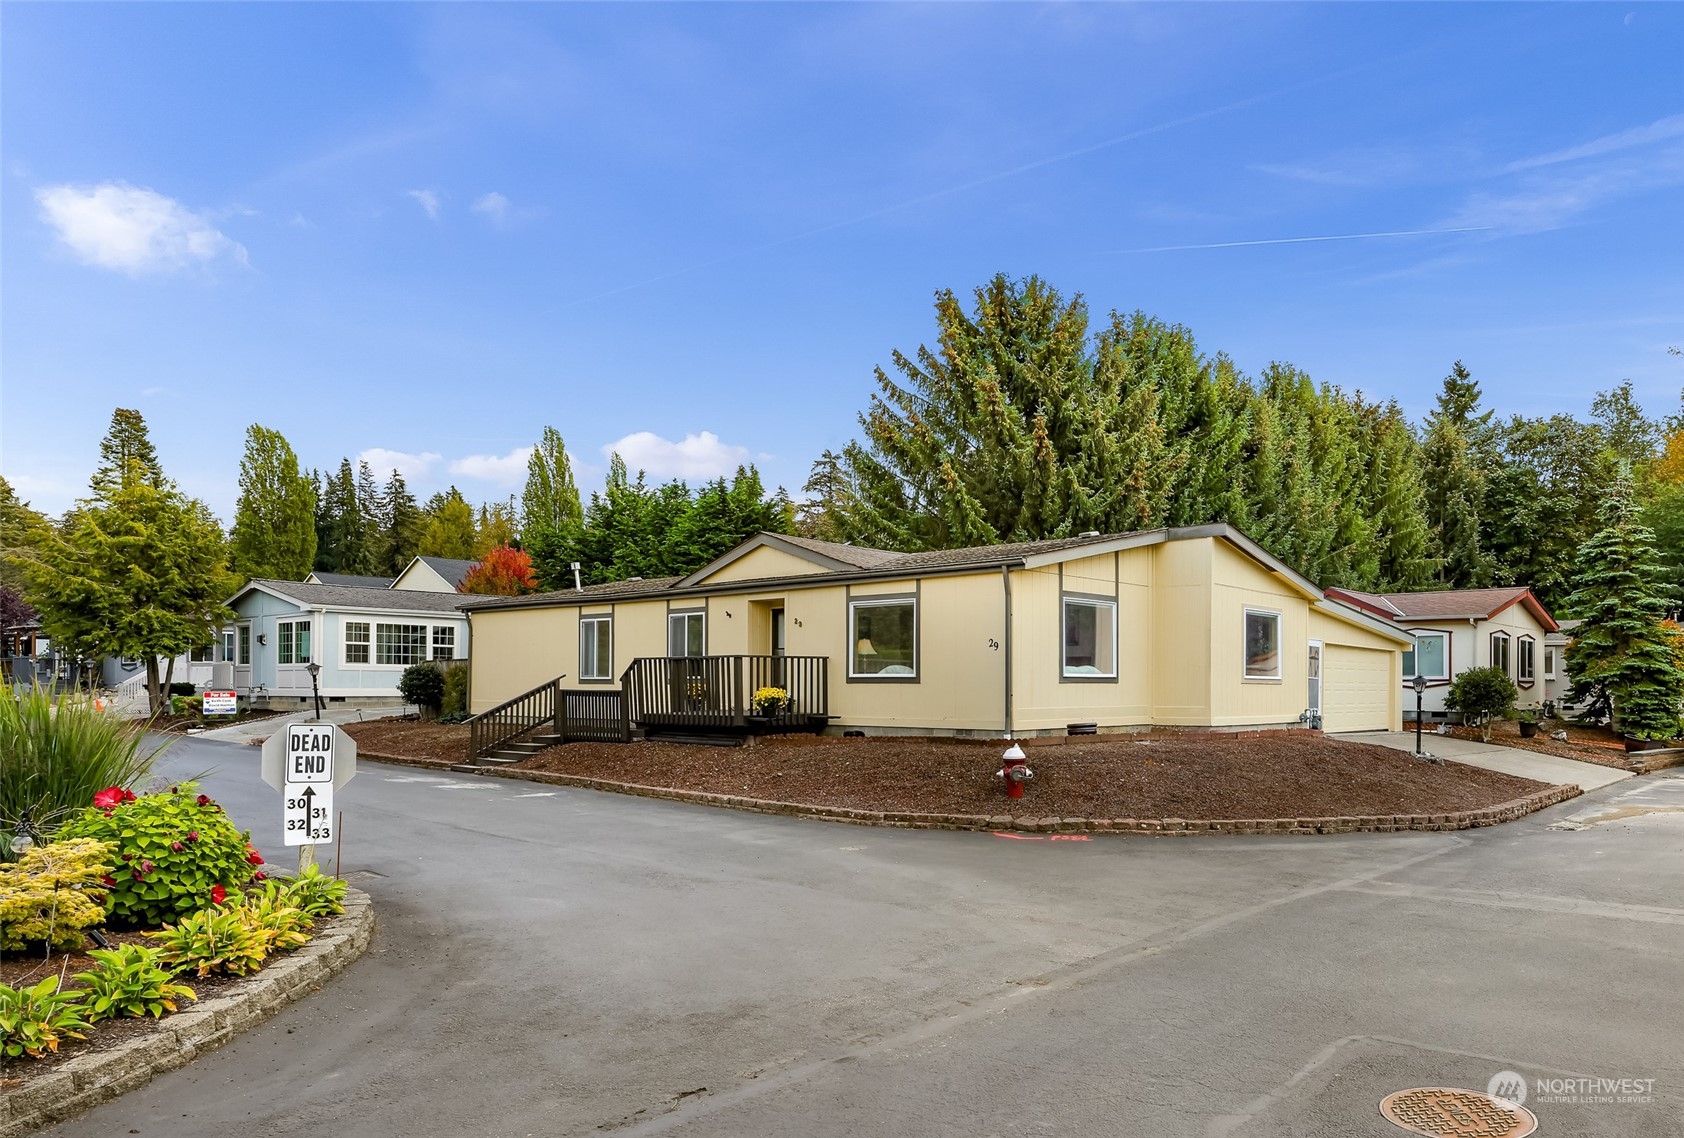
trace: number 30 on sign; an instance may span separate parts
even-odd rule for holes
[[[330,783],[286,783],[284,794],[283,826],[285,844],[291,846],[320,843],[331,843],[333,839],[333,787]]]

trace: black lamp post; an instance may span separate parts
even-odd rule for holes
[[[311,678],[316,717],[317,721],[321,719],[323,710],[318,681],[321,668],[319,663],[313,661],[308,664],[306,669]]]
[[[1417,674],[1412,681],[1412,686],[1417,696],[1416,735],[1415,757],[1423,757],[1422,740],[1423,696],[1427,686],[1427,680],[1423,675]]]

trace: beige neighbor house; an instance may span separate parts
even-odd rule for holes
[[[1407,686],[1418,672],[1428,681],[1422,704],[1423,721],[1454,721],[1460,717],[1444,707],[1443,698],[1453,678],[1466,670],[1496,665],[1508,673],[1519,689],[1518,707],[1535,708],[1551,697],[1549,685],[1565,674],[1558,623],[1527,587],[1496,588],[1377,594],[1330,588],[1328,595],[1388,620],[1414,636],[1415,648],[1404,655],[1402,681]],[[1414,722],[1415,698],[1411,689],[1404,701],[1404,719]]]
[[[533,692],[571,704],[573,692],[624,692],[626,722],[643,728],[716,726],[754,716],[754,693],[769,685],[787,690],[790,702],[775,717],[780,728],[1001,737],[1064,733],[1073,726],[1111,731],[1167,726],[1225,729],[1294,727],[1318,709],[1328,730],[1384,729],[1399,723],[1403,655],[1413,640],[1390,621],[1334,599],[1229,526],[1216,525],[908,554],[761,533],[685,578],[624,581],[574,590],[463,602],[472,627],[471,706],[487,723],[533,702]],[[530,717],[502,733],[530,730]]]

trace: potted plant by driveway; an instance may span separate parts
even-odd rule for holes
[[[1519,711],[1517,718],[1519,733],[1522,738],[1530,738],[1535,737],[1538,729],[1538,721],[1536,709],[1527,708]]]
[[[756,689],[752,699],[753,714],[758,717],[773,718],[785,713],[791,705],[791,699],[786,689],[774,686],[767,686]]]

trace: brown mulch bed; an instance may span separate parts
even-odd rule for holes
[[[191,728],[211,729],[274,717],[285,713],[268,709],[245,710],[236,716],[217,716],[213,717],[161,715],[149,720],[151,731],[184,734]]]
[[[1537,735],[1527,739],[1520,736],[1518,723],[1514,721],[1499,721],[1492,724],[1491,743],[1621,769],[1630,769],[1630,762],[1622,741],[1607,727],[1577,725],[1560,719],[1540,721]],[[1450,736],[1471,741],[1483,741],[1481,729],[1456,725],[1449,729]],[[1568,735],[1566,742],[1549,738],[1550,733],[1564,729]],[[1684,745],[1673,741],[1666,746]]]
[[[468,758],[470,728],[465,724],[443,724],[415,719],[385,718],[343,725],[345,730],[357,743],[360,751],[453,763],[465,762]]]
[[[1444,813],[1493,807],[1539,791],[1545,784],[1455,763],[1430,765],[1395,749],[1294,732],[1240,734],[1155,732],[1029,747],[1029,762],[1036,775],[1021,800],[1007,799],[997,776],[1005,742],[885,736],[856,739],[783,737],[740,749],[645,741],[628,745],[577,743],[554,747],[512,767],[643,785],[850,809],[989,815],[1116,818],[1248,819]]]

